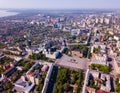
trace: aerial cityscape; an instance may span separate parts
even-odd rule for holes
[[[0,0],[0,93],[120,93],[120,1],[118,0],[69,0],[33,0]]]

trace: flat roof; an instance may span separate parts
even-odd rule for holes
[[[20,79],[18,81],[17,80],[13,89],[18,91],[21,92],[26,92],[24,91],[30,92],[31,90],[35,85],[36,84],[29,82],[30,83],[28,87],[28,83],[27,85],[28,82],[25,82]]]

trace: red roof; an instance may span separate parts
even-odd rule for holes
[[[30,71],[26,74],[31,75],[32,75],[33,72]]]
[[[96,93],[106,93],[104,91],[98,90],[97,89]]]

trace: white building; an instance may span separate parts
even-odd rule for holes
[[[120,40],[119,42],[118,40],[116,45],[120,52]]]
[[[118,41],[120,38],[118,36],[114,36],[114,39]]]
[[[58,58],[59,54],[59,52],[54,52],[53,54],[46,52],[46,55],[45,53],[46,57],[53,59],[54,59]]]
[[[70,32],[71,31],[71,27],[64,27],[63,30],[65,32]]]
[[[81,33],[80,29],[72,29],[71,32],[72,37],[73,36],[77,36]]]
[[[97,64],[104,65],[108,65],[107,59],[107,55],[105,54],[101,55],[101,54],[96,55],[98,54],[94,54],[92,55],[91,64]]]
[[[99,21],[99,19],[97,17],[95,20],[95,23],[98,23]]]
[[[103,18],[99,18],[99,22],[102,23],[104,22]]]
[[[14,87],[13,90],[18,92],[21,93],[28,93],[32,90],[35,85],[35,84],[31,82],[25,81],[21,78],[14,83]]]
[[[15,85],[13,89],[14,90],[15,90],[20,93],[30,93],[30,91],[35,87],[33,86],[38,85],[40,76],[40,72],[38,70],[38,73],[36,69],[34,72],[31,72],[31,70],[33,70],[36,66],[40,65],[44,66],[43,67],[47,65],[48,67],[47,74],[43,85],[43,89],[42,89],[41,93],[46,93],[49,82],[53,67],[53,64],[52,63],[44,62],[36,62],[25,75],[21,76],[22,77],[13,84]]]
[[[101,90],[106,91],[106,92],[110,92],[111,91],[111,82],[110,82],[110,76],[106,74],[101,74],[101,80],[103,80],[103,82],[105,82],[106,83],[106,85],[104,85],[103,84],[101,85]],[[106,81],[106,82],[105,81]]]
[[[114,58],[114,67],[117,73],[120,74],[120,56],[118,56]]]
[[[87,71],[85,77],[84,85],[82,91],[82,93],[95,93],[96,89],[92,88],[90,88],[88,84],[91,76],[92,76],[95,81],[97,79],[101,81],[101,84],[100,89],[106,92],[110,93],[111,89],[111,83],[110,76],[106,74],[101,74],[101,77],[99,72],[87,69]],[[90,92],[87,92],[91,90],[94,90]],[[105,86],[104,84],[105,82]]]
[[[108,18],[104,18],[104,22],[107,24],[109,24],[110,20]]]

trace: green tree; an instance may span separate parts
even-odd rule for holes
[[[15,93],[10,89],[9,88],[8,93]]]
[[[63,87],[65,91],[68,91],[69,89],[69,84],[67,83],[65,83]]]

